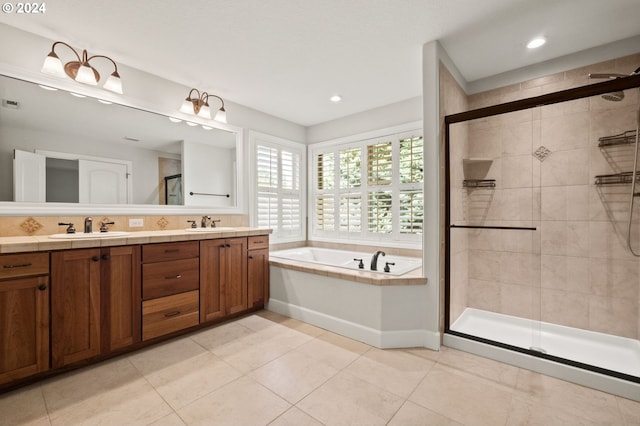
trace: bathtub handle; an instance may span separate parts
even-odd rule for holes
[[[359,262],[358,267],[360,269],[364,269],[364,266],[363,259],[354,258],[353,260]]]

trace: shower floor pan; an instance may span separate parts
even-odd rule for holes
[[[466,308],[457,320],[449,327],[454,331],[522,348],[536,350],[554,356],[634,376],[640,377],[640,342],[632,339],[526,319],[470,308]]]

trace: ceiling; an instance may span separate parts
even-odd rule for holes
[[[124,64],[188,86],[218,94],[225,99],[305,126],[309,126],[421,95],[421,52],[423,43],[439,40],[468,83],[477,80],[640,34],[640,0],[632,0],[234,0],[109,0],[66,0],[46,3],[47,11],[40,15],[0,14],[0,22],[55,40],[59,40],[88,49],[91,54],[105,54]],[[524,46],[530,38],[544,35],[549,42],[539,50],[529,51]],[[342,95],[342,103],[332,104],[328,98],[335,93]]]

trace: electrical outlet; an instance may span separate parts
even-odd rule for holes
[[[140,218],[136,219],[129,219],[129,227],[144,227],[144,220],[143,218]]]

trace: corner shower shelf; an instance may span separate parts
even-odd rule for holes
[[[636,130],[630,130],[623,133],[616,135],[602,137],[598,139],[600,148],[605,147],[624,145],[635,143],[636,135]]]
[[[463,181],[463,187],[466,188],[495,188],[496,184],[494,179],[466,179],[464,180]]]
[[[621,173],[602,175],[597,175],[595,178],[595,185],[599,186],[603,185],[624,184],[628,184],[632,183],[633,176],[633,172],[625,172]],[[636,182],[640,181],[640,172],[636,172]]]

